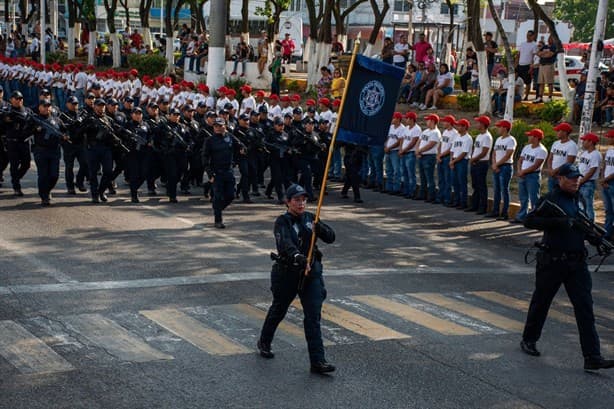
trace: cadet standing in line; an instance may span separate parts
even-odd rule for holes
[[[580,212],[580,199],[578,194],[580,173],[576,165],[566,163],[559,167],[557,175],[558,183],[553,190],[541,199],[535,211],[529,213],[524,223],[527,228],[540,230],[544,232],[536,258],[537,262],[536,271],[535,288],[530,304],[520,346],[524,353],[538,357],[540,353],[535,346],[540,337],[550,305],[559,288],[563,283],[573,307],[579,332],[585,370],[596,370],[614,367],[614,360],[606,360],[601,355],[599,338],[595,326],[592,295],[592,280],[587,264],[587,252],[584,241],[587,240],[599,249],[601,245],[601,237],[587,233],[579,228],[574,220]],[[557,214],[549,210],[550,202],[562,209],[565,215]]]
[[[287,212],[277,218],[274,229],[277,253],[271,255],[275,260],[271,274],[273,301],[265,320],[257,346],[261,356],[268,358],[274,358],[271,346],[276,329],[286,314],[288,308],[298,293],[304,312],[304,327],[310,358],[312,372],[324,374],[334,371],[336,367],[326,361],[320,326],[322,304],[327,295],[322,275],[322,253],[315,247],[311,264],[307,266],[307,259],[313,228],[318,238],[329,244],[334,242],[335,234],[333,229],[321,221],[314,223],[314,214],[306,212],[307,192],[299,185],[292,185],[285,193]],[[308,274],[302,290],[298,291],[299,278],[304,274]]]

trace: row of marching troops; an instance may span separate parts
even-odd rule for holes
[[[16,196],[23,196],[21,181],[29,168],[32,152],[37,168],[39,197],[43,206],[51,205],[51,192],[58,180],[60,160],[64,159],[66,187],[70,195],[88,191],[85,182],[89,181],[89,192],[93,203],[108,202],[107,194],[116,194],[116,179],[122,174],[129,185],[132,203],[139,203],[139,189],[145,184],[149,195],[156,195],[157,182],[164,184],[171,203],[177,203],[177,190],[189,195],[192,187],[203,186],[205,196],[211,196],[215,208],[223,208],[240,195],[245,203],[252,203],[251,197],[260,195],[260,189],[265,188],[264,194],[272,199],[275,194],[278,203],[283,203],[284,190],[295,181],[306,187],[309,200],[316,200],[314,190],[322,179],[329,145],[331,140],[331,121],[327,118],[330,107],[339,105],[326,99],[318,101],[321,108],[319,114],[313,105],[304,112],[301,107],[294,107],[291,112],[269,116],[270,105],[263,104],[238,115],[232,103],[226,102],[221,109],[214,111],[203,100],[195,108],[188,103],[173,109],[169,99],[148,103],[145,108],[135,107],[132,97],[125,97],[121,102],[114,98],[103,99],[99,87],[95,86],[86,95],[83,108],[74,95],[66,100],[66,112],[61,111],[42,91],[36,111],[25,107],[23,93],[14,90],[0,110],[4,163],[9,162],[12,187]],[[224,189],[216,189],[216,182],[220,182],[221,170],[229,175]],[[235,185],[232,169],[239,169],[240,181]],[[265,186],[264,173],[270,168],[270,182]],[[220,213],[216,218],[216,226],[223,226]]]

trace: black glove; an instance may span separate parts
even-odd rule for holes
[[[293,265],[302,269],[306,268],[307,264],[307,258],[302,254],[298,253],[294,255],[293,260],[294,258]]]

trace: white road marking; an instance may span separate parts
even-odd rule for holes
[[[0,238],[0,247],[7,251],[16,255],[23,259],[32,266],[34,271],[39,271],[61,283],[73,283],[78,281],[72,279],[67,275],[44,261],[40,258],[30,252],[23,246],[17,243]]]

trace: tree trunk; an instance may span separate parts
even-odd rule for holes
[[[115,32],[111,33],[110,34],[110,38],[112,46],[112,50],[113,66],[114,68],[122,66],[121,65],[121,46],[118,34]]]
[[[165,56],[167,60],[167,67],[165,71],[167,75],[175,72],[174,57],[174,52],[173,48],[174,38],[173,15],[173,6],[171,1],[167,1],[165,5],[165,14],[164,18],[166,34],[166,39]]]
[[[450,18],[448,34],[446,40],[446,45],[444,51],[444,59],[449,68],[451,65],[452,52],[452,48],[454,32],[454,13],[452,0],[446,0],[446,4],[448,5],[449,13],[449,20]],[[409,39],[409,33],[408,36]]]
[[[69,26],[67,29],[67,58],[72,61],[75,57],[75,31],[74,24],[73,26]]]
[[[123,7],[126,17],[126,27],[130,27],[130,21],[129,6],[128,1],[130,0],[119,0],[120,5]]]
[[[89,34],[88,55],[88,65],[95,65],[95,52],[97,41],[97,32],[94,30],[90,31],[89,30]]]
[[[119,39],[116,31],[115,20],[115,16],[117,8],[117,0],[104,0],[104,4],[107,14],[107,23],[109,31],[112,48],[112,57],[113,61],[112,66],[115,68],[121,66],[121,48]]]
[[[242,0],[241,17],[242,15],[241,28],[241,35],[246,43],[249,45],[249,9],[248,4],[249,6],[249,0]]]
[[[487,60],[486,51],[482,50],[476,52],[478,65],[479,69],[479,84],[480,94],[479,113],[482,115],[490,114],[492,111],[491,103],[490,86],[490,79],[488,75],[487,66]]]
[[[482,36],[480,20],[480,0],[467,0],[468,30],[469,39],[473,43],[476,53],[479,70],[479,79],[480,97],[479,112],[483,114],[491,113],[490,81],[487,69],[487,60],[486,53]]]
[[[197,18],[201,27],[202,33],[206,33],[207,29],[204,17],[204,7],[208,0],[204,0],[200,6],[199,9],[198,17]]]
[[[149,17],[152,4],[153,0],[144,0],[139,3],[139,12],[142,34],[143,32],[143,40],[145,45],[149,45],[152,49],[153,44],[150,27]]]
[[[502,40],[504,47],[507,62],[508,76],[508,86],[506,102],[505,119],[513,121],[515,85],[515,79],[514,60],[512,54],[510,45],[505,31],[498,14],[495,8],[492,0],[488,0],[488,5],[500,36]]]
[[[384,0],[382,9],[380,10],[376,0],[369,0],[374,14],[375,20],[372,30],[369,37],[367,48],[363,54],[370,56],[372,51],[372,49],[376,42],[381,28],[383,24],[386,15],[390,8],[389,0]]]

